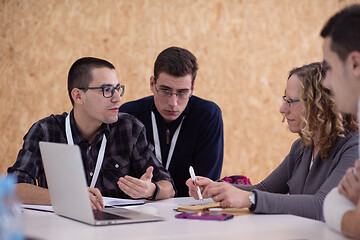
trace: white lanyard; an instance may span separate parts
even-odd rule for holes
[[[151,113],[151,118],[152,122],[153,134],[155,149],[155,154],[159,161],[162,163],[161,149],[160,146],[159,136],[156,122],[155,115],[152,111]],[[179,134],[184,118],[184,116],[181,122],[177,128],[175,132],[171,141],[170,148],[165,168],[168,170],[172,157],[175,147]]]
[[[107,140],[104,133],[103,136],[103,137],[97,160],[95,169],[90,186],[91,188],[95,187],[96,182],[98,178],[99,173],[104,157],[104,156]],[[68,144],[74,145],[71,128],[70,125],[70,113],[69,113],[65,121],[66,135]]]

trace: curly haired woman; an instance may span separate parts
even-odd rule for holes
[[[343,116],[337,111],[329,90],[323,87],[321,83],[325,77],[325,73],[320,63],[314,63],[291,70],[287,82],[285,94],[283,98],[284,102],[280,108],[280,112],[287,121],[290,131],[299,134],[300,138],[294,142],[289,153],[278,167],[265,179],[257,185],[233,185],[223,182],[214,182],[207,178],[199,177],[195,184],[201,186],[203,198],[211,198],[219,203],[224,207],[235,207],[242,208],[247,207],[255,213],[282,214],[292,214],[323,221],[322,205],[326,194],[337,185],[348,168],[353,166],[358,153],[358,139],[356,119],[353,115]],[[189,195],[197,199],[196,187],[190,178],[186,183],[189,188]]]

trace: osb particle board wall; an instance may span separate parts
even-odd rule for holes
[[[84,56],[94,56],[107,59],[116,66],[120,81],[126,85],[126,93],[123,102],[133,100],[150,94],[149,83],[154,61],[158,53],[165,48],[173,45],[187,48],[197,56],[200,67],[195,87],[196,95],[215,102],[222,108],[225,131],[225,154],[222,175],[243,174],[251,178],[252,182],[256,183],[264,178],[283,160],[296,136],[289,132],[278,111],[288,72],[294,67],[322,59],[320,30],[328,17],[351,2],[336,0],[309,0],[297,1],[287,0],[269,1],[251,0],[247,1],[223,0],[180,0],[176,1],[160,0],[107,0],[97,1],[79,0],[75,1],[39,0],[1,0],[0,5],[0,99],[1,112],[0,125],[0,173],[6,173],[6,168],[13,164],[22,145],[22,138],[34,122],[53,113],[61,113],[72,109],[67,95],[66,82],[68,69],[75,60]]]

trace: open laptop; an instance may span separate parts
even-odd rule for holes
[[[158,221],[163,220],[163,218],[123,208],[104,208],[103,211],[93,211],[91,205],[81,155],[80,149],[77,145],[73,145],[45,142],[40,142],[39,144],[49,191],[54,212],[58,215],[72,219],[92,225],[106,225]]]

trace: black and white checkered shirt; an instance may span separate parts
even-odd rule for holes
[[[130,115],[119,112],[119,118],[117,122],[113,124],[103,124],[101,128],[96,135],[92,143],[84,139],[76,127],[73,115],[71,112],[70,120],[74,143],[80,147],[88,186],[90,186],[97,159],[97,157],[101,144],[103,134],[105,134],[107,139],[107,143],[103,162],[96,185],[104,196],[130,198],[118,188],[117,182],[120,177],[128,175],[139,178],[145,173],[146,169],[150,166],[154,166],[153,177],[153,181],[165,180],[169,181],[174,185],[173,181],[168,172],[161,164],[153,154],[153,146],[148,144],[146,138],[145,128],[137,119]],[[22,148],[19,152],[17,159],[14,165],[8,169],[8,173],[17,178],[18,183],[29,183],[43,187],[47,187],[44,171],[39,148],[39,141],[63,143],[67,143],[65,129],[65,120],[67,113],[60,115],[52,115],[37,122],[32,126],[24,138],[24,143]]]

